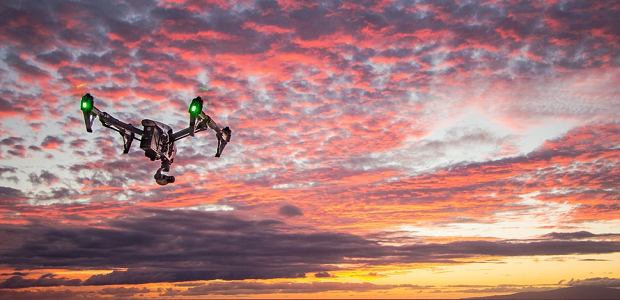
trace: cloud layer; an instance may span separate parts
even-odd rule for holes
[[[273,220],[245,221],[228,214],[194,211],[147,210],[138,217],[115,218],[95,226],[79,228],[51,224],[5,227],[1,235],[17,235],[11,246],[3,247],[0,263],[16,269],[54,268],[73,269],[98,269],[104,266],[127,271],[116,270],[110,273],[93,275],[84,281],[59,277],[53,274],[46,274],[37,279],[24,279],[22,274],[15,274],[0,284],[1,288],[89,285],[118,285],[222,279],[229,280],[291,278],[302,278],[313,272],[319,277],[330,277],[326,271],[343,269],[338,266],[346,264],[351,268],[370,265],[388,265],[398,263],[433,263],[458,264],[461,258],[490,257],[613,253],[620,251],[617,235],[610,242],[609,235],[597,235],[587,232],[579,232],[572,234],[551,233],[538,240],[456,241],[444,243],[402,244],[395,246],[367,237],[352,234],[317,231],[296,232],[281,222]]]

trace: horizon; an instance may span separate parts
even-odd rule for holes
[[[461,299],[591,285],[620,289],[620,26],[620,1],[321,1],[255,0],[8,1],[0,3],[0,244],[0,299]],[[161,187],[153,178],[161,162],[148,160],[136,141],[125,155],[121,136],[94,120],[91,133],[86,132],[79,99],[89,92],[97,108],[140,129],[143,118],[165,123],[176,133],[189,126],[189,103],[199,95],[204,101],[203,111],[222,128],[229,126],[233,136],[220,157],[216,157],[217,139],[211,129],[175,142],[178,151],[169,172],[177,181]]]

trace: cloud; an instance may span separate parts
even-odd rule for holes
[[[578,279],[576,280],[572,279],[567,282],[566,281],[566,285],[571,286],[593,286],[616,287],[620,287],[620,278],[598,277],[594,277],[596,278]]]
[[[20,137],[8,137],[1,140],[0,141],[0,145],[9,146],[14,146],[20,143],[24,142],[24,139]]]
[[[53,268],[124,268],[110,273],[94,275],[83,281],[82,285],[101,285],[134,284],[224,279],[229,280],[287,278],[304,278],[308,272],[324,275],[331,270],[337,270],[339,264],[388,265],[395,263],[410,263],[429,262],[456,263],[455,259],[470,258],[480,256],[518,256],[584,254],[620,252],[620,243],[612,241],[527,241],[462,241],[394,246],[380,245],[377,241],[353,234],[313,231],[302,233],[290,232],[286,224],[257,221],[246,221],[229,214],[198,211],[182,211],[146,210],[136,215],[113,218],[94,227],[43,224],[23,226],[18,229],[7,225],[2,228],[2,233],[12,238],[14,247],[3,250],[0,263],[15,268],[29,269],[42,267]],[[77,285],[78,282],[47,275],[36,280],[15,276],[2,283],[6,287],[33,285]]]
[[[99,290],[99,294],[104,295],[113,295],[117,297],[125,297],[132,296],[136,294],[147,293],[151,291],[147,288],[137,288],[133,287],[129,288],[123,287],[119,287],[117,288],[103,288],[100,292]]]
[[[48,150],[53,149],[55,149],[64,144],[64,140],[55,136],[47,135],[44,139],[41,144],[41,147]]]
[[[603,238],[612,239],[620,237],[620,234],[594,234],[590,232],[586,231],[580,231],[576,232],[554,232],[540,236],[545,239],[566,240],[575,240],[588,239]]]
[[[23,113],[24,111],[21,107],[17,107],[11,102],[7,100],[0,97],[0,117],[8,117],[17,115]]]
[[[15,173],[17,169],[14,167],[0,167],[0,176],[2,176],[6,173]]]
[[[285,205],[281,207],[280,207],[278,211],[279,214],[288,217],[301,216],[304,214],[303,213],[299,207],[292,205]]]
[[[43,265],[87,266],[120,265],[127,267],[129,271],[115,271],[109,274],[92,276],[83,283],[90,285],[198,280],[203,279],[294,278],[319,269],[323,263],[342,260],[343,247],[354,253],[374,244],[356,236],[335,233],[291,234],[281,233],[260,222],[245,221],[229,216],[193,211],[157,211],[154,216],[141,219],[119,219],[109,223],[110,229],[87,228],[38,228],[46,234],[23,241],[23,251],[31,244],[57,245],[35,250]],[[15,251],[13,258],[23,257],[10,263],[32,265],[26,260],[27,255]],[[65,253],[79,253],[58,261],[54,258],[59,248],[55,247],[61,247]],[[160,248],[157,253],[146,254],[141,249]],[[197,234],[188,228],[196,228],[197,223],[203,229]],[[179,246],[186,248],[182,253],[175,250]],[[200,267],[189,267],[200,261]],[[177,246],[171,244],[172,239],[178,241]],[[177,269],[182,265],[190,268]]]
[[[334,277],[334,276],[327,272],[319,272],[315,274],[315,277],[318,278],[327,278]]]
[[[614,187],[617,183],[616,171],[612,166],[617,163],[618,151],[614,145],[618,142],[615,131],[618,125],[614,124],[594,124],[577,128],[558,138],[545,143],[542,147],[527,154],[477,162],[462,162],[410,177],[403,176],[399,179],[368,187],[352,184],[344,194],[352,194],[354,198],[374,199],[370,203],[376,203],[390,210],[381,220],[381,224],[393,219],[398,224],[400,218],[419,214],[415,219],[422,223],[428,219],[452,222],[456,207],[449,203],[458,203],[460,217],[482,221],[502,222],[502,218],[494,217],[499,211],[510,211],[527,195],[532,198],[552,206],[566,201],[575,207],[570,213],[572,217],[582,220],[600,220],[601,215],[593,212],[597,211],[604,212],[614,210]],[[411,210],[402,216],[392,205],[402,205]],[[535,209],[534,205],[520,205],[522,209]],[[555,224],[556,220],[549,220],[550,224]],[[370,215],[379,218],[380,214]],[[430,208],[426,204],[433,204]],[[381,211],[377,205],[376,210]]]
[[[7,204],[13,204],[21,201],[27,198],[26,197],[26,196],[21,190],[9,187],[1,186],[0,187],[0,204],[4,205]]]
[[[59,181],[59,177],[46,170],[42,170],[40,174],[32,173],[29,174],[29,181],[35,185],[39,185],[44,183],[48,185],[50,185]]]
[[[531,242],[524,243],[520,242],[499,241],[495,242],[483,241],[460,241],[444,244],[431,244],[408,246],[402,248],[409,253],[415,253],[423,257],[443,258],[462,257],[472,257],[478,255],[503,256],[551,255],[585,254],[586,253],[611,253],[619,251],[620,243],[616,242],[603,243],[584,241],[553,241]]]
[[[13,276],[17,275],[18,276],[27,276],[28,274],[29,273],[19,272],[15,272],[11,273],[1,273],[0,276],[9,276],[9,275]]]
[[[459,290],[459,292],[466,293],[511,293],[534,292],[538,292],[551,290],[553,288],[547,287],[541,287],[531,286],[523,285],[525,286],[515,285],[509,285],[503,284],[493,287],[475,288]]]
[[[78,149],[83,147],[88,141],[84,139],[79,138],[70,142],[70,146],[75,149]]]
[[[386,290],[400,288],[415,290],[426,289],[427,287],[408,284],[375,284],[367,282],[361,283],[327,282],[299,283],[294,282],[272,283],[250,282],[218,282],[216,283],[202,284],[183,290],[170,288],[161,294],[165,296],[211,295],[259,294],[299,293],[315,293],[339,291],[360,293],[372,291]]]
[[[48,52],[44,52],[40,53],[36,56],[37,60],[53,66],[59,66],[66,63],[70,63],[73,59],[73,54],[65,49],[58,49]]]
[[[40,194],[38,194],[33,198],[42,201],[51,200],[55,202],[56,202],[60,200],[70,199],[72,195],[73,196],[78,194],[78,193],[75,189],[63,187],[59,187],[61,188],[54,188],[50,190]]]
[[[0,284],[0,289],[14,288],[35,287],[62,286],[79,286],[83,282],[79,279],[68,279],[64,277],[56,277],[56,274],[49,274],[45,274],[41,276],[37,279],[25,279],[20,275],[16,275],[9,278]]]
[[[72,291],[68,289],[63,290],[45,290],[41,291],[31,290],[0,290],[0,299],[14,300],[17,299],[45,299],[54,300],[77,299],[83,299],[93,295],[91,294],[93,293],[87,292]]]
[[[46,71],[33,64],[30,63],[23,60],[17,55],[13,53],[9,53],[5,58],[5,62],[12,68],[18,72],[22,78],[27,79],[35,79],[39,80],[50,79],[51,75]]]

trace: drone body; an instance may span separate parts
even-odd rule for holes
[[[140,141],[140,147],[151,161],[161,160],[161,166],[154,175],[156,182],[162,186],[175,181],[175,177],[163,174],[161,172],[168,172],[177,152],[175,142],[188,136],[194,136],[194,133],[202,131],[209,128],[215,131],[218,142],[218,147],[216,151],[215,157],[219,157],[227,144],[230,140],[231,136],[231,131],[228,126],[221,130],[216,123],[207,115],[202,110],[203,100],[199,97],[193,99],[189,109],[190,117],[190,127],[174,133],[170,126],[160,122],[146,119],[142,120],[143,129],[140,129],[130,124],[122,122],[108,114],[97,109],[94,105],[94,98],[88,93],[82,97],[81,105],[87,132],[92,132],[92,123],[97,116],[104,126],[120,133],[123,139],[124,147],[124,154],[128,153],[134,139]],[[141,138],[136,137],[136,135],[141,136]]]

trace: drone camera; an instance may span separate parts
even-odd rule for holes
[[[161,176],[158,180],[157,178],[156,181],[159,185],[166,185],[169,183],[173,183],[175,182],[175,178],[174,176],[162,175]]]
[[[158,169],[154,176],[154,178],[159,185],[166,185],[169,183],[174,183],[175,181],[175,177],[173,176],[163,174],[160,172],[165,171],[161,168],[159,169]]]

